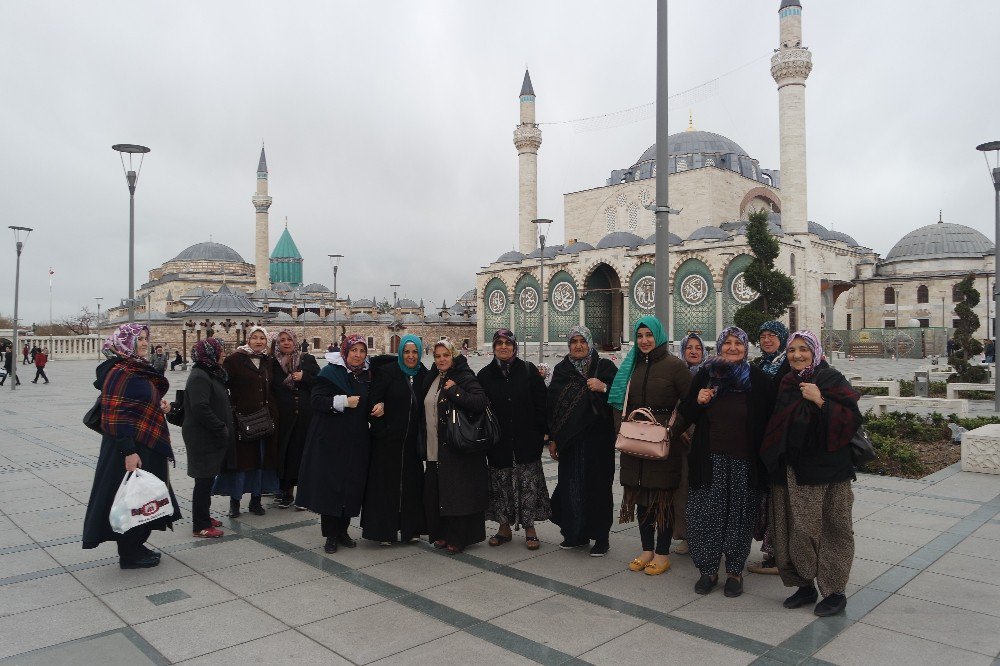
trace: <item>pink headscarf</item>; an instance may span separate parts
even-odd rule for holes
[[[348,362],[348,356],[351,348],[355,345],[359,344],[363,345],[367,353],[368,349],[366,338],[360,334],[350,334],[345,338],[341,348],[341,356],[347,369],[356,373],[360,372],[368,367],[368,361],[367,354],[364,361],[359,366],[351,366]]]
[[[102,346],[102,353],[109,358],[119,357],[149,363],[148,359],[142,357],[136,354],[136,348],[141,332],[145,330],[148,338],[150,331],[146,325],[135,323],[126,323],[121,325],[106,338]]]
[[[810,366],[798,372],[798,376],[803,379],[807,379],[811,377],[815,370],[821,362],[825,360],[821,343],[816,334],[809,330],[800,330],[794,332],[788,337],[786,345],[786,353],[792,342],[797,338],[802,339],[810,349],[813,355]]]

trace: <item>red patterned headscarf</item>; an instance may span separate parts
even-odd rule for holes
[[[367,342],[364,336],[360,334],[350,334],[345,338],[341,348],[341,356],[348,370],[356,373],[365,370],[368,366],[369,360],[367,356],[368,347]],[[364,361],[358,366],[353,366],[348,363],[348,356],[351,348],[358,344],[362,345],[365,348],[366,354]]]
[[[126,323],[121,325],[106,338],[102,346],[102,353],[109,358],[124,358],[149,364],[148,360],[136,354],[136,346],[142,331],[146,331],[148,340],[150,330],[146,325],[135,323]]]

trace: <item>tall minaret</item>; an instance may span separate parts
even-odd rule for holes
[[[803,234],[808,232],[805,105],[805,83],[812,69],[811,52],[802,46],[801,5],[800,0],[782,0],[779,9],[780,42],[779,47],[771,59],[771,74],[778,85],[779,105],[781,211],[782,226],[785,233]]]
[[[541,133],[535,121],[535,95],[528,70],[526,69],[520,93],[520,122],[513,134],[513,142],[518,152],[519,174],[519,205],[518,250],[526,255],[537,248],[536,228],[532,221],[538,217],[537,210],[537,153],[542,141]]]
[[[257,172],[257,179],[256,194],[251,198],[256,211],[255,220],[255,271],[256,289],[270,289],[269,268],[269,246],[268,211],[273,199],[268,194],[268,174],[264,146],[262,146]]]

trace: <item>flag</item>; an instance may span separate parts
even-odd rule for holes
[[[51,289],[53,280],[54,270],[50,267],[48,272],[50,285],[50,289]]]

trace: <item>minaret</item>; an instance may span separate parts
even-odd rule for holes
[[[812,69],[811,52],[802,46],[801,5],[800,0],[782,0],[779,9],[780,45],[771,60],[771,74],[778,85],[779,103],[780,164],[781,199],[782,203],[781,220],[784,233],[803,234],[808,232],[805,107],[805,83]]]
[[[513,134],[513,141],[518,153],[519,175],[519,205],[518,250],[526,255],[537,248],[536,228],[532,221],[538,217],[537,210],[537,152],[543,140],[535,120],[535,95],[528,70],[526,69],[520,93],[520,122]]]
[[[256,194],[251,198],[256,211],[255,220],[255,271],[256,289],[270,289],[269,268],[269,244],[268,211],[273,199],[268,194],[268,174],[263,143],[257,170],[257,179]]]

